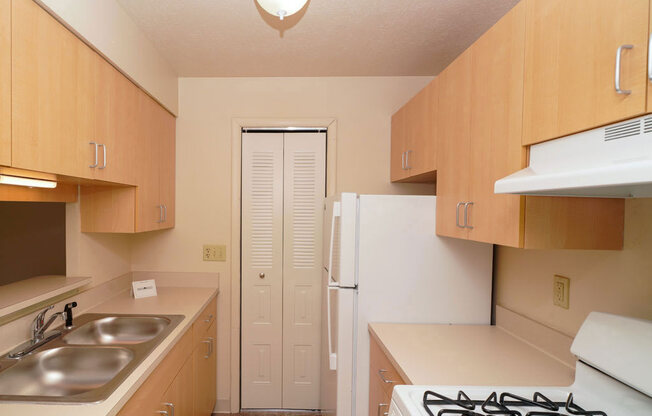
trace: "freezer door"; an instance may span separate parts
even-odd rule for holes
[[[322,278],[323,285],[322,300],[322,343],[321,366],[321,408],[323,414],[343,416],[352,416],[355,404],[354,397],[355,335],[355,322],[357,291],[353,289],[341,289],[333,285],[328,273],[324,270]]]

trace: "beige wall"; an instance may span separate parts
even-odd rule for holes
[[[497,304],[569,335],[574,336],[588,313],[594,310],[626,315],[648,319],[652,319],[652,199],[636,199],[626,201],[625,232],[625,245],[623,251],[522,250],[503,247],[497,247],[496,268],[496,300]],[[552,283],[554,274],[559,274],[570,278],[570,307],[567,311],[552,304]]]
[[[151,42],[115,0],[94,0],[90,1],[68,0],[35,0],[50,11],[99,51],[146,91],[158,100],[175,115],[178,111],[178,87],[177,74],[173,67],[163,58]]]
[[[383,78],[218,78],[179,79],[180,112],[177,122],[177,168],[176,227],[172,230],[137,235],[133,240],[132,267],[133,271],[220,272],[220,282],[218,334],[218,409],[228,409],[230,369],[230,263],[203,262],[201,258],[202,243],[230,244],[231,238],[231,124],[233,118],[337,118],[337,190],[373,193],[426,193],[434,191],[432,185],[391,185],[389,179],[390,115],[428,82],[431,77],[387,77]],[[230,246],[226,254],[230,259]]]
[[[91,286],[97,286],[110,280],[130,272],[131,268],[131,236],[120,234],[103,234],[81,233],[81,228],[79,202],[66,204],[66,276],[89,276],[93,278]]]

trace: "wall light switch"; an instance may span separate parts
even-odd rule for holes
[[[226,261],[226,245],[217,245],[203,244],[203,261],[217,261],[222,262]]]
[[[566,277],[558,275],[554,275],[553,286],[553,304],[569,310],[569,301],[570,283],[570,279]]]

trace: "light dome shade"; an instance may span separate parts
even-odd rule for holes
[[[304,7],[308,0],[256,0],[261,7],[267,12],[275,16],[278,16],[282,21],[284,17],[292,15],[296,13]]]

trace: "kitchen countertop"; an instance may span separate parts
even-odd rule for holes
[[[158,287],[158,297],[133,299],[127,291],[111,299],[84,312],[89,313],[167,314],[181,314],[186,316],[178,325],[150,354],[108,398],[102,402],[94,404],[52,404],[15,403],[5,402],[0,403],[0,415],[14,416],[111,416],[117,414],[120,409],[137,390],[187,330],[191,329],[191,324],[218,291],[214,288],[196,288]]]
[[[498,327],[486,325],[389,324],[384,323],[371,323],[368,330],[405,381],[415,385],[491,385],[504,386],[535,385],[568,386],[574,381],[574,369]]]

